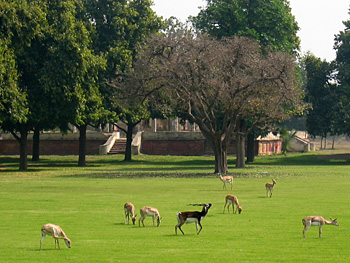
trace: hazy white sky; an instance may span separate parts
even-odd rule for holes
[[[350,19],[350,15],[348,13],[350,4],[350,0],[290,0],[292,11],[301,29],[298,34],[301,40],[301,48],[302,54],[310,50],[314,55],[331,62],[335,57],[335,52],[333,49],[334,39],[334,35],[340,33],[338,32],[344,29],[342,21]],[[185,22],[189,15],[197,15],[199,11],[199,6],[205,6],[206,2],[205,0],[153,0],[155,5],[153,7],[157,14],[166,18],[174,16]]]

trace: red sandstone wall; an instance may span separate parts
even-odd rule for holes
[[[184,140],[186,141],[172,140],[152,140],[154,141],[146,140],[142,140],[141,152],[145,154],[160,155],[172,155],[195,156],[204,155],[205,145],[205,141],[190,141]]]
[[[145,154],[156,155],[179,155],[190,156],[213,155],[213,151],[208,143],[204,140],[148,140],[142,139],[141,152]],[[228,148],[228,154],[236,154],[236,146],[235,141],[231,141],[231,142]],[[259,151],[259,144],[257,140],[255,143],[255,155],[258,155]],[[265,152],[261,154],[266,154]]]
[[[208,154],[209,155],[214,154],[205,140],[142,140],[141,152],[145,154],[160,155],[170,155],[199,156]],[[40,155],[78,155],[79,144],[78,140],[40,140]],[[263,155],[268,155],[281,152],[282,142],[280,141],[262,141],[256,142],[256,154]],[[14,140],[0,140],[0,155],[19,155],[19,143]],[[87,140],[87,154],[92,155],[99,154],[99,146],[105,143],[105,140]],[[233,140],[230,145],[228,151],[229,154],[235,154],[235,144]],[[32,154],[32,141],[28,139],[28,154]]]
[[[40,140],[39,150],[41,155],[79,155],[79,141],[75,140]],[[0,155],[19,155],[19,143],[14,140],[0,140]],[[105,140],[88,140],[86,143],[87,154],[92,155],[99,154],[99,145],[105,144]],[[28,154],[32,154],[32,141],[28,139]]]

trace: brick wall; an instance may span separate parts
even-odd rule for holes
[[[185,140],[187,141],[175,140],[142,140],[141,152],[145,154],[160,155],[172,155],[195,156],[199,156],[204,154],[205,146],[205,141],[191,141]]]
[[[39,150],[40,155],[79,155],[79,133],[60,134],[62,133],[43,133],[40,135]],[[105,134],[101,132],[87,132],[86,150],[89,155],[99,154],[99,146],[105,143],[109,136],[109,134]],[[11,134],[3,133],[0,137],[0,155],[19,155],[20,151],[20,146],[18,142],[14,138]],[[33,137],[31,132],[28,136],[28,154],[32,154]]]
[[[75,140],[41,140],[39,146],[39,151],[41,155],[79,155],[79,141]],[[20,151],[18,142],[14,140],[0,140],[0,155],[19,155]],[[87,154],[92,155],[99,154],[99,145],[105,144],[105,140],[87,140],[86,145]],[[28,139],[28,154],[32,154],[32,141]]]
[[[200,132],[144,132],[142,135],[141,152],[145,154],[162,155],[194,155],[198,156],[205,155],[214,155],[213,150]],[[264,140],[262,144],[258,141],[255,142],[255,155],[262,154],[262,155],[275,153],[281,153],[281,142],[274,140]],[[233,139],[228,146],[228,154],[236,154],[236,143]]]

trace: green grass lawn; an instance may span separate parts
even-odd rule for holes
[[[291,154],[286,157],[280,156],[259,157],[245,169],[234,169],[234,158],[229,158],[230,175],[235,177],[233,191],[222,189],[222,182],[213,175],[214,157],[135,156],[132,163],[122,163],[122,156],[87,156],[88,167],[76,167],[77,156],[42,156],[39,163],[30,163],[28,172],[18,172],[18,157],[0,156],[0,262],[218,262],[350,262],[349,244],[350,216],[349,202],[350,192],[350,162],[345,160],[319,159],[320,153],[305,154]],[[182,226],[185,235],[175,236],[176,212],[200,209],[187,204],[209,202],[213,204],[206,218],[202,221],[203,229],[200,235],[196,235],[194,223]],[[123,207],[126,201],[134,203],[138,215],[141,207],[146,205],[157,207],[163,219],[159,228],[152,226],[152,218],[146,218],[144,227],[125,225]],[[40,229],[46,222],[60,225],[72,242],[72,248],[68,249],[62,240],[60,250],[54,248],[54,239],[48,235],[43,242],[43,250],[39,251],[41,234]],[[306,239],[302,238],[302,218],[310,215],[338,218],[339,227],[324,225],[322,239],[318,239],[318,227],[312,227],[306,233]],[[243,207],[242,215],[223,213],[224,199],[227,194],[235,194]],[[266,198],[264,185],[277,177],[273,198]]]

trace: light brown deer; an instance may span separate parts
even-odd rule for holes
[[[225,209],[227,204],[228,213],[229,211],[229,206],[232,205],[233,214],[234,213],[236,213],[238,209],[239,215],[242,211],[242,207],[239,204],[239,202],[236,196],[232,195],[227,195],[225,199],[225,203],[223,212],[225,213]],[[236,207],[236,212],[235,209],[235,205]]]
[[[222,173],[218,173],[217,175],[223,183],[224,185],[223,184],[223,189],[226,189],[226,183],[232,184],[231,185],[231,191],[233,188],[233,177],[231,176],[224,176],[224,177],[220,174]]]
[[[269,194],[268,194],[270,191],[270,199],[272,196],[273,189],[275,184],[277,184],[276,180],[274,179],[272,179],[273,183],[267,183],[265,184],[266,192],[267,197],[269,197]]]
[[[131,217],[133,224],[134,226],[135,224],[137,214],[136,216],[135,214],[135,208],[133,204],[129,202],[127,202],[124,204],[125,220],[125,224],[129,224],[129,217]]]
[[[157,220],[157,226],[158,228],[161,222],[162,218],[162,216],[161,218],[159,212],[157,208],[149,207],[150,206],[145,206],[140,209],[139,227],[140,226],[140,221],[144,227],[144,219],[148,216],[152,216],[153,222],[153,226],[155,226],[155,220]]]
[[[319,226],[319,238],[321,238],[322,230],[322,226],[325,225],[332,225],[339,226],[337,219],[334,219],[330,218],[331,221],[326,220],[321,216],[308,216],[304,218],[303,217],[302,222],[304,226],[303,232],[303,236],[305,239],[305,233],[310,226]]]
[[[55,240],[55,249],[56,247],[56,243],[58,244],[58,248],[60,249],[59,240],[57,239],[64,239],[65,242],[68,248],[71,248],[71,242],[62,229],[58,225],[50,224],[46,224],[41,228],[42,237],[40,241],[40,251],[42,248],[42,242],[46,235],[53,236],[53,237]]]

